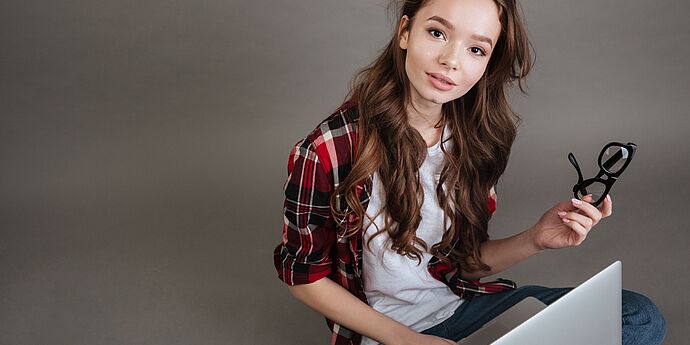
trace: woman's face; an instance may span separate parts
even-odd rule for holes
[[[497,7],[493,0],[431,0],[418,11],[409,30],[401,31],[409,19],[406,15],[401,18],[399,47],[407,51],[405,65],[406,74],[411,83],[412,103],[425,108],[436,108],[445,103],[461,97],[474,86],[484,73],[501,30]],[[433,76],[447,78],[452,84],[444,83]]]

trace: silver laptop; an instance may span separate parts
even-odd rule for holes
[[[575,345],[587,344],[620,345],[622,341],[622,275],[621,262],[617,261],[553,303],[547,306],[535,298],[529,297],[509,309],[468,337],[459,342],[463,345],[484,345],[488,344],[503,345],[519,345],[523,344],[540,345],[544,344]]]

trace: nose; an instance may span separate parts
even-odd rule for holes
[[[450,44],[444,49],[442,53],[439,57],[439,63],[445,66],[449,69],[456,70],[459,68],[460,62],[460,45],[456,44]]]

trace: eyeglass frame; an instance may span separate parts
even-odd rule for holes
[[[583,179],[582,172],[573,153],[571,151],[568,155],[569,160],[576,170],[578,174],[578,181],[573,187],[574,198],[578,198],[578,191],[585,191],[587,190],[581,187],[584,183],[591,184],[594,182],[599,182],[605,184],[605,189],[601,196],[598,200],[593,200],[592,204],[596,207],[601,204],[605,197],[609,192],[615,182],[625,170],[634,156],[637,146],[637,145],[631,142],[625,144],[618,142],[609,142],[601,151],[598,158],[599,171],[595,177],[587,179]],[[602,158],[608,148],[613,146],[617,146],[628,150],[629,156],[623,164],[623,165],[616,173],[612,173],[606,169],[614,165],[622,157],[617,157],[618,153],[622,156],[622,150],[620,150],[605,162],[602,165]],[[601,178],[604,176],[608,177],[605,179]]]

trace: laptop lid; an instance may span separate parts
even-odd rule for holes
[[[512,344],[530,344],[534,345],[551,344],[569,345],[594,344],[622,344],[622,326],[621,322],[622,308],[622,268],[619,260],[618,260],[550,305],[546,306],[535,298],[527,298],[502,314],[470,336],[460,341],[462,345],[485,344],[505,345]],[[506,326],[511,326],[522,316],[522,320],[535,312],[537,313],[505,334]]]
[[[466,345],[485,345],[490,344],[509,332],[545,308],[546,304],[533,297],[527,297],[485,324],[478,330],[461,340],[459,344]]]

